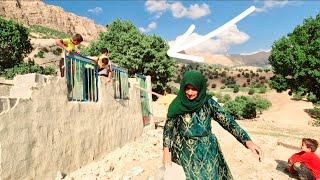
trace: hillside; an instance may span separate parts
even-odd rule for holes
[[[271,52],[267,52],[263,51],[251,54],[245,55],[238,54],[228,55],[224,55],[212,54],[204,52],[186,51],[186,54],[195,55],[200,56],[204,58],[204,63],[209,64],[213,64],[231,67],[238,66],[252,66],[263,67],[268,66],[268,58]]]
[[[44,4],[41,0],[9,0],[11,1],[4,0],[0,0],[0,16],[6,19],[12,19],[16,21],[20,22],[28,26],[36,25],[40,25],[61,31],[67,34],[71,35],[77,33],[81,34],[84,38],[85,41],[90,41],[96,38],[99,32],[106,30],[103,26],[95,24],[93,21],[85,17],[80,17],[72,13],[66,12],[61,8],[56,6]]]

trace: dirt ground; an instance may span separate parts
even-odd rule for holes
[[[220,143],[223,153],[235,179],[245,180],[268,180],[272,179],[279,180],[296,179],[285,173],[284,169],[288,158],[297,151],[288,147],[291,145],[299,148],[303,137],[308,137],[320,140],[320,127],[313,127],[307,123],[313,119],[304,111],[313,107],[311,103],[303,101],[297,101],[291,100],[287,93],[278,93],[271,91],[264,96],[272,102],[272,107],[254,120],[243,120],[238,122],[249,134],[255,143],[261,147],[263,151],[263,157],[262,162],[259,162],[257,157],[239,143],[226,131],[219,126],[216,122],[212,122],[213,127],[212,131],[217,137]],[[146,132],[140,137],[133,142],[127,144],[123,147],[117,149],[106,155],[101,159],[90,164],[69,174],[65,179],[84,179],[88,180],[99,179],[132,179],[136,180],[147,179],[157,179],[157,175],[161,166],[162,152],[162,128],[158,128]]]

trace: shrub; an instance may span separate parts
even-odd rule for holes
[[[207,91],[207,95],[211,96],[215,96],[217,94],[215,92],[211,91]]]
[[[225,89],[227,87],[223,85],[223,86],[220,87],[220,89]]]
[[[26,28],[19,24],[11,20],[8,21],[3,19],[0,16],[0,71],[1,73],[4,69],[11,68],[17,65],[22,62],[24,57],[33,50],[28,36],[29,34]]]
[[[239,85],[235,85],[237,86],[234,86],[233,91],[233,93],[238,93],[240,89]]]
[[[317,103],[319,101],[316,96],[312,93],[311,93],[307,95],[307,100],[313,103]]]
[[[211,88],[216,88],[217,85],[214,83],[211,85]]]
[[[266,110],[272,105],[270,101],[261,97],[262,96],[254,96],[252,100],[253,100],[253,101],[256,105],[257,110],[261,112],[264,110]]]
[[[41,51],[48,53],[49,51],[47,47],[43,47],[42,49],[41,47]]]
[[[43,58],[44,58],[44,53],[41,49],[37,54],[34,55],[35,59],[36,57]]]
[[[225,77],[226,75],[226,71],[224,71],[221,73],[221,77]]]
[[[1,71],[1,76],[3,76],[8,79],[12,79],[15,75],[20,74],[36,73],[48,75],[52,75],[56,73],[55,69],[52,67],[45,67],[45,68],[41,66],[34,64],[34,62],[32,61],[30,61],[26,63],[24,62],[20,64],[15,66],[16,67],[5,69],[2,73]]]
[[[302,100],[303,97],[302,92],[294,92],[293,94],[293,98],[291,99],[296,100],[298,100],[296,101]]]
[[[255,93],[255,89],[254,88],[250,88],[248,92],[249,95],[253,95]]]
[[[260,94],[266,93],[267,89],[266,86],[262,86],[258,89],[258,93],[262,93]]]
[[[271,102],[259,96],[254,96],[253,98],[249,96],[237,96],[235,99],[235,100],[225,103],[224,108],[230,113],[238,119],[245,118],[249,119],[257,117],[256,116],[257,110],[261,112],[262,110],[266,110],[267,109],[271,106]]]
[[[320,117],[316,118],[312,124],[314,126],[320,126]]]
[[[226,103],[230,101],[231,100],[231,96],[228,94],[226,94],[220,98],[218,98],[218,102],[221,103]]]
[[[215,96],[217,99],[222,98],[222,94],[220,93],[216,93]]]
[[[247,119],[251,119],[256,117],[256,107],[255,103],[251,102],[247,102],[249,103],[245,104],[243,111],[243,118]]]
[[[60,48],[58,47],[52,51],[52,53],[58,56],[61,55],[61,54],[63,50]]]

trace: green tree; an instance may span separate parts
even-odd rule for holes
[[[320,98],[320,60],[320,13],[314,18],[310,17],[304,20],[303,24],[297,26],[294,30],[285,37],[283,37],[273,43],[273,44],[269,61],[272,66],[275,75],[271,79],[271,86],[280,92],[289,89],[295,94],[295,92],[300,93],[303,95],[307,95],[311,93],[319,100]]]
[[[168,57],[166,53],[169,47],[167,43],[162,38],[155,35],[146,35],[142,33],[129,21],[124,21],[117,19],[107,26],[107,31],[100,33],[98,39],[90,44],[90,47],[82,49],[82,52],[88,55],[98,55],[101,49],[107,47],[110,53],[109,57],[112,62],[117,64],[122,67],[127,68],[130,76],[134,76],[137,73],[141,73],[145,75],[150,75],[152,78],[152,89],[161,94],[168,83],[174,75],[175,61]]]
[[[0,19],[0,71],[2,71],[7,68],[11,68],[18,64],[22,62],[24,57],[33,50],[30,41],[28,37],[28,31],[26,28],[19,24],[11,20],[5,20],[1,18]]]

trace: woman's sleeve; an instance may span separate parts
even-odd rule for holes
[[[167,147],[167,148],[171,149],[173,134],[175,118],[167,118],[167,120],[166,120],[163,132],[163,148]]]
[[[235,120],[234,117],[224,110],[217,102],[212,99],[209,100],[209,105],[211,110],[213,119],[217,121],[221,126],[235,137],[238,141],[244,145],[245,145],[245,142],[251,140],[249,136],[246,131],[241,128]]]

